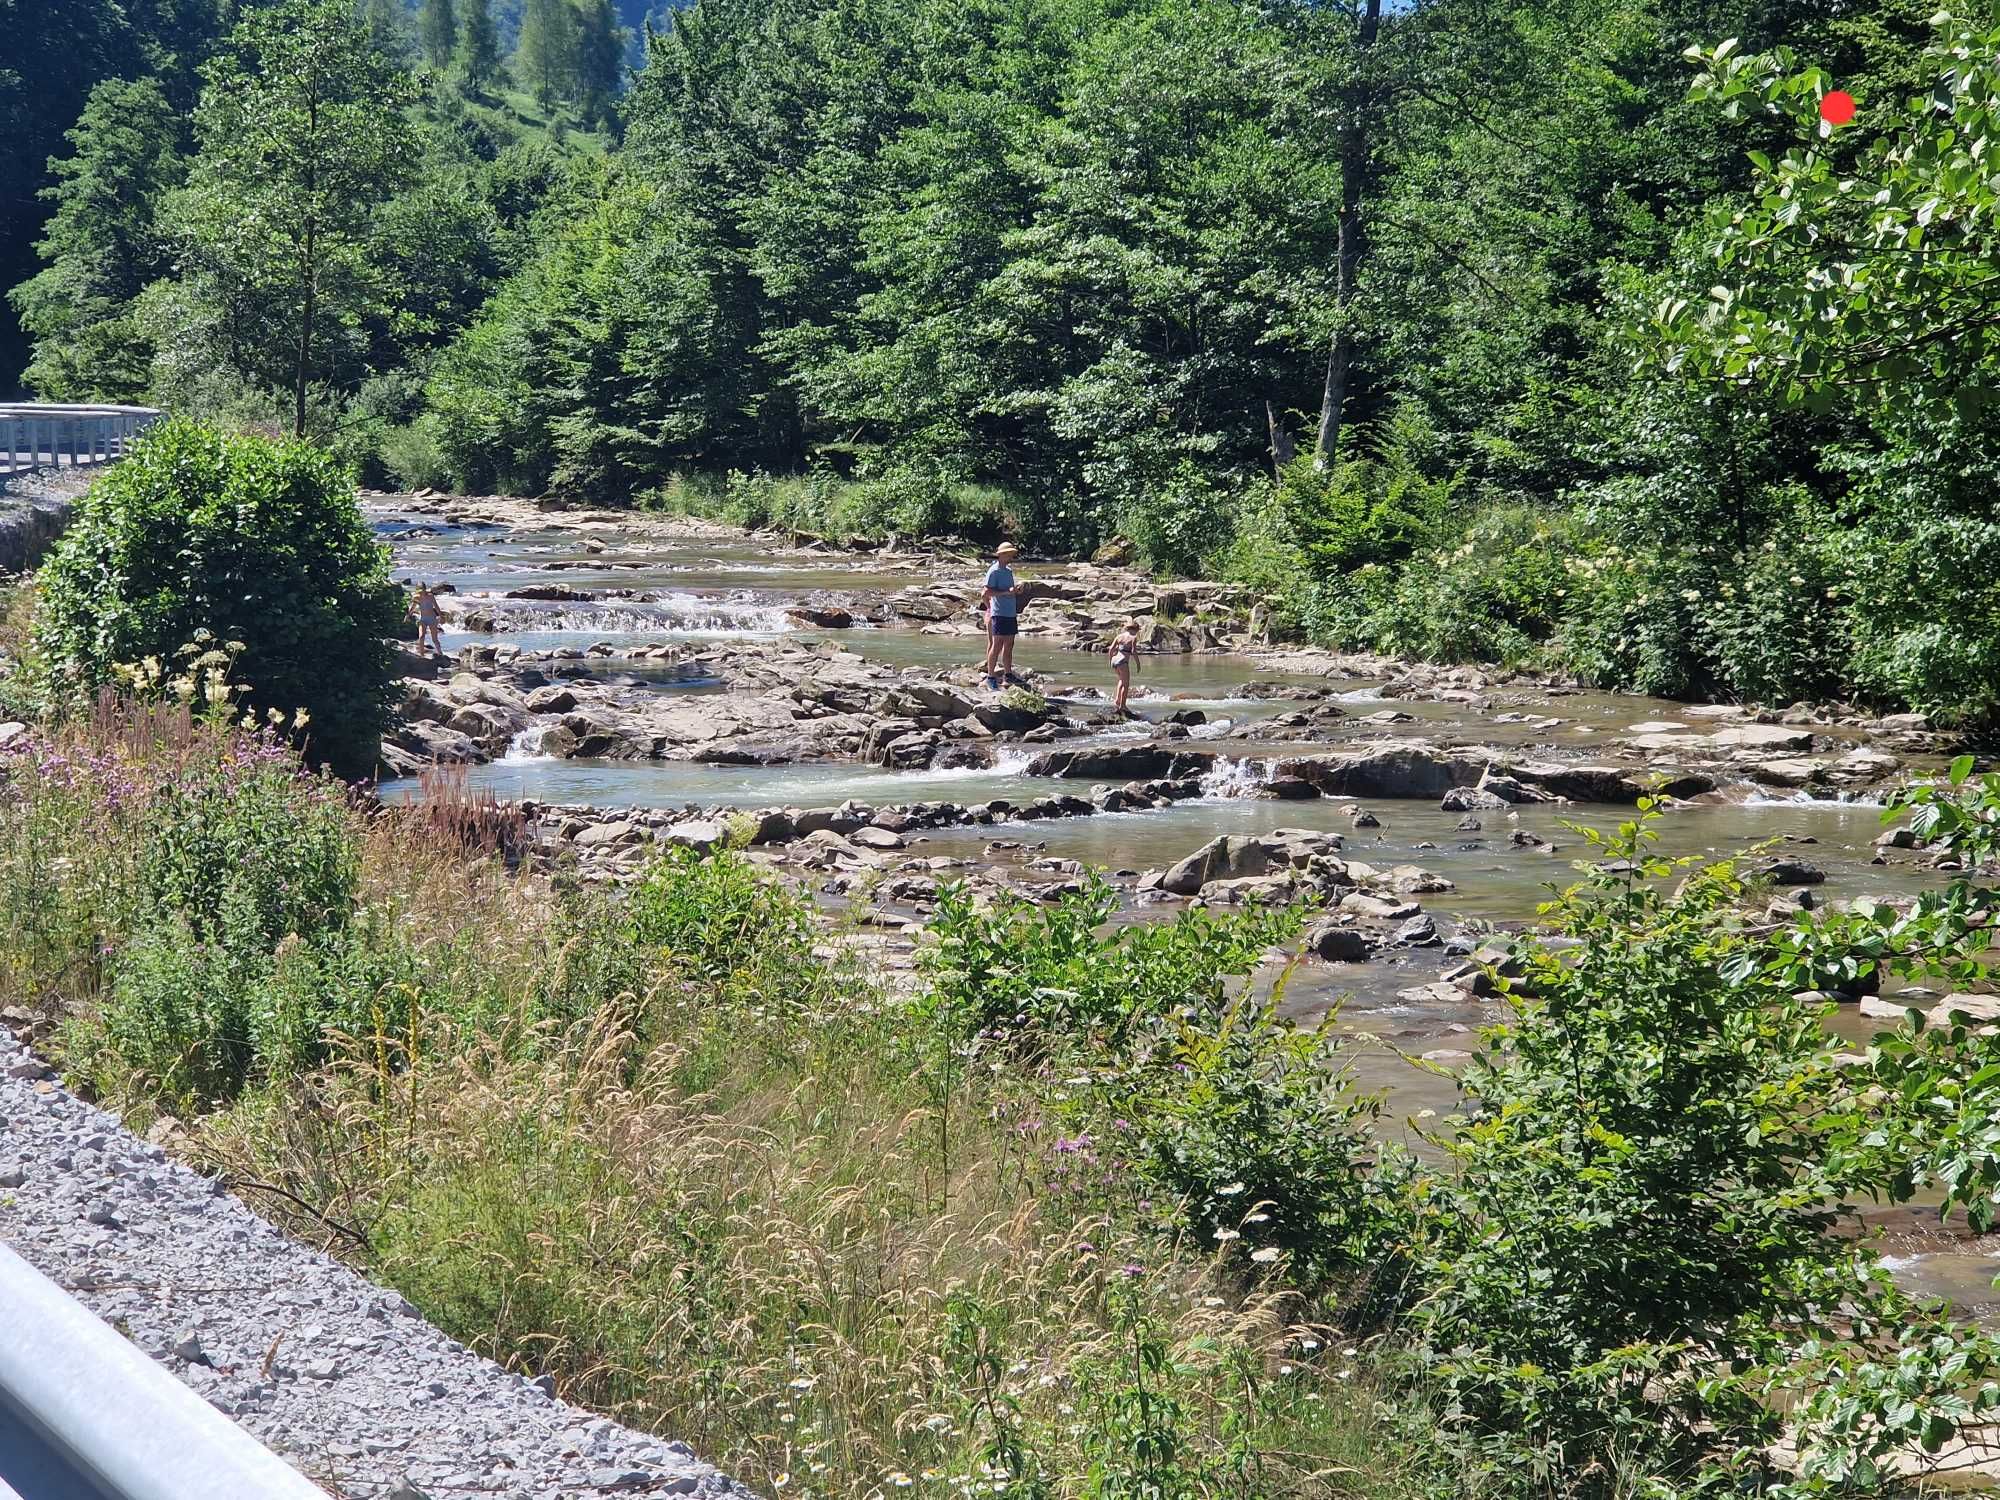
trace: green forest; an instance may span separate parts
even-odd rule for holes
[[[1995,525],[1993,182],[1984,163],[2000,76],[2000,7],[1789,0],[1355,0],[701,0],[685,9],[598,0],[129,0],[0,0],[0,172],[0,272],[11,284],[0,356],[42,398],[131,400],[323,442],[366,483],[669,508],[846,537],[1015,536],[1050,557],[1121,545],[1158,573],[1217,575],[1264,591],[1278,630],[1338,647],[1543,667],[1598,685],[1771,703],[1830,698],[1978,727],[2000,708],[2000,528]],[[1836,87],[1859,101],[1852,124],[1822,124],[1817,102]]]

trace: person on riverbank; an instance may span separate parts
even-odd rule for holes
[[[1010,564],[1019,556],[1019,549],[1011,543],[1002,543],[995,551],[993,563],[986,576],[980,604],[986,613],[987,647],[984,669],[987,687],[997,689],[1013,676],[1013,656],[1018,627],[1018,585]]]
[[[1110,664],[1117,681],[1117,687],[1113,705],[1115,711],[1122,715],[1129,712],[1127,705],[1140,642],[1141,620],[1135,617],[1128,620],[1122,631],[1112,639],[1108,648]]]
[[[441,609],[431,585],[427,582],[420,582],[407,612],[416,619],[418,626],[417,642],[419,651],[432,651],[441,657],[445,654],[441,639]]]

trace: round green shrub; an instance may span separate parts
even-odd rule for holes
[[[79,502],[75,520],[42,572],[38,642],[59,679],[84,692],[112,680],[119,666],[171,662],[190,641],[243,642],[231,668],[242,708],[255,715],[309,713],[301,739],[310,756],[349,776],[372,770],[390,698],[392,655],[386,642],[403,615],[403,600],[389,579],[386,556],[359,513],[349,477],[331,457],[305,444],[226,434],[194,422],[174,420],[156,426]]]

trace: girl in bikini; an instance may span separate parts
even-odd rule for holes
[[[1132,673],[1135,669],[1141,623],[1136,617],[1128,620],[1122,632],[1112,640],[1109,647],[1110,664],[1118,681],[1113,707],[1121,715],[1126,713]]]
[[[418,647],[420,651],[428,649],[443,656],[441,637],[441,612],[438,602],[430,584],[426,582],[419,584],[408,613],[416,617],[418,624]]]

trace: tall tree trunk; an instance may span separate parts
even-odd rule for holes
[[[1356,38],[1355,76],[1345,99],[1340,133],[1341,207],[1337,230],[1335,325],[1330,338],[1314,464],[1323,470],[1332,463],[1340,432],[1346,399],[1353,337],[1349,322],[1363,247],[1362,210],[1367,193],[1371,168],[1370,136],[1376,101],[1367,55],[1378,35],[1382,0],[1365,0]]]
[[[316,305],[316,220],[309,219],[306,228],[303,259],[304,292],[295,381],[294,438],[303,439],[306,433],[308,385]]]
[[[1273,403],[1267,399],[1265,403],[1269,438],[1269,450],[1274,466],[1274,474],[1283,470],[1295,457],[1296,445],[1289,429],[1281,420]]]
[[[310,144],[304,165],[303,194],[306,212],[301,261],[303,296],[295,383],[294,439],[304,439],[306,431],[308,385],[316,307],[318,203],[317,198],[317,162],[312,155],[320,146],[318,126],[319,79],[316,73],[309,82],[306,104],[307,137]]]

